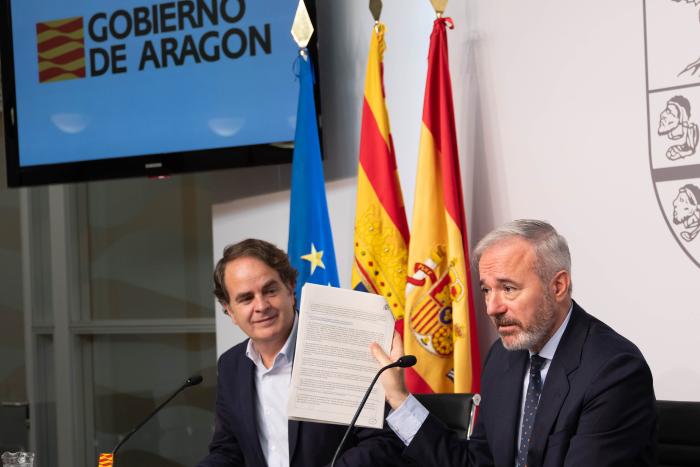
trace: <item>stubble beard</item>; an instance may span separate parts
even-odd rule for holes
[[[521,328],[516,334],[512,334],[505,336],[500,336],[503,346],[510,351],[521,350],[540,349],[546,342],[552,330],[551,328],[555,320],[556,313],[556,309],[554,301],[550,295],[546,294],[543,298],[543,302],[536,311],[534,323],[526,328],[523,327],[521,323],[516,324]],[[500,321],[506,321],[510,323],[511,320],[504,319],[494,318],[494,324],[498,325]]]

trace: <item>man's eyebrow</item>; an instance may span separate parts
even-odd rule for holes
[[[279,280],[273,278],[273,279],[268,280],[262,287],[263,290],[269,288],[273,286],[281,286],[281,284]],[[243,299],[248,297],[254,295],[254,292],[250,291],[246,291],[236,294],[234,298],[237,300]]]
[[[249,291],[244,291],[246,292],[241,292],[235,295],[234,299],[238,301],[247,298],[253,295],[253,293]]]
[[[497,278],[497,282],[502,285],[503,284],[507,284],[520,285],[520,283],[519,282],[514,280],[515,279],[507,278]]]
[[[518,282],[510,278],[504,277],[500,278],[496,278],[496,282],[500,284],[509,283],[518,285]],[[483,286],[485,285],[483,279],[480,279],[479,283],[482,287]]]
[[[276,279],[270,279],[269,281],[264,284],[262,288],[264,289],[274,285],[275,286],[280,285],[280,282]]]

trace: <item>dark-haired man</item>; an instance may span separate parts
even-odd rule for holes
[[[488,352],[482,375],[482,402],[475,430],[470,440],[459,439],[407,393],[401,372],[385,373],[383,381],[388,402],[396,410],[386,420],[407,445],[404,455],[423,467],[478,466],[515,467],[564,466],[654,466],[656,417],[652,377],[642,354],[632,343],[586,312],[571,299],[571,259],[566,241],[550,224],[535,220],[518,220],[486,234],[475,249],[475,261],[478,265],[481,289],[488,313],[500,336]],[[373,353],[383,366],[390,358],[374,344]],[[401,355],[400,345],[396,345],[391,357]]]
[[[292,421],[287,419],[288,392],[294,355],[297,320],[294,304],[294,291],[297,272],[290,264],[286,253],[264,240],[249,239],[226,247],[214,271],[215,295],[231,319],[249,338],[226,352],[219,358],[215,429],[209,454],[198,467],[309,467],[326,465],[330,462],[345,430],[345,426]],[[346,467],[394,465],[402,448],[400,440],[389,430],[358,429],[350,438],[345,451],[335,465]]]

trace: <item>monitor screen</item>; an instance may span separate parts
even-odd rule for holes
[[[290,150],[279,144],[293,140],[299,86],[293,68],[299,50],[289,33],[297,4],[296,0],[105,0],[98,2],[87,0],[3,0],[3,80],[6,147],[8,155],[8,181],[11,186],[136,175],[158,175],[181,171],[289,161]]]

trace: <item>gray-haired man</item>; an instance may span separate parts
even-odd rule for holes
[[[651,373],[641,353],[633,344],[587,313],[572,300],[571,262],[567,242],[550,224],[535,220],[518,220],[492,231],[478,243],[474,256],[479,269],[480,285],[488,313],[501,338],[493,344],[486,358],[482,376],[482,404],[474,433],[469,441],[460,439],[432,416],[407,392],[400,371],[387,372],[382,380],[390,404],[395,411],[386,420],[407,446],[403,454],[419,465],[439,467],[472,465],[517,466],[652,466],[655,455],[655,400]],[[373,344],[372,351],[381,364],[389,363],[389,357]],[[401,355],[400,340],[396,339],[391,358]]]

